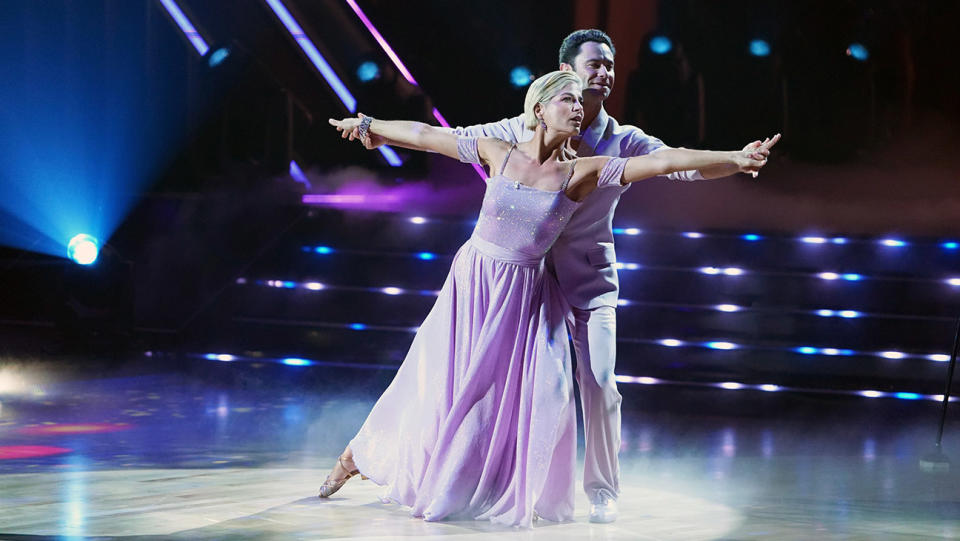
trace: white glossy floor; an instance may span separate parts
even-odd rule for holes
[[[931,403],[731,394],[726,391],[653,390],[639,385],[625,389],[620,520],[608,525],[589,524],[587,499],[579,494],[575,521],[561,525],[542,521],[529,530],[506,528],[483,522],[427,522],[413,518],[400,506],[379,503],[377,486],[355,478],[329,501],[315,496],[337,452],[372,403],[374,383],[338,383],[338,394],[263,384],[254,389],[192,376],[166,376],[68,381],[27,396],[3,398],[0,413],[0,539],[13,541],[49,539],[330,539],[371,540],[404,539],[698,540],[719,539],[960,539],[960,473],[929,474],[921,472],[916,462],[935,433],[936,407]],[[960,422],[950,421],[943,447],[960,463]]]

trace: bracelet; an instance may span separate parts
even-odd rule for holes
[[[361,140],[367,139],[369,127],[373,120],[373,118],[369,116],[364,116],[358,128],[358,135]]]

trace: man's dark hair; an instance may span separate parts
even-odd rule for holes
[[[613,43],[610,37],[603,31],[596,29],[584,29],[575,31],[568,35],[563,41],[559,50],[559,64],[565,63],[573,65],[575,57],[579,54],[581,45],[587,42],[595,42],[608,45],[615,56],[617,54]]]

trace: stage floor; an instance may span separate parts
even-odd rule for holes
[[[690,389],[625,386],[620,520],[605,526],[587,522],[587,498],[578,492],[576,518],[570,523],[537,522],[532,530],[506,528],[483,522],[426,522],[411,517],[403,507],[379,502],[375,484],[353,479],[329,501],[315,496],[339,450],[359,426],[380,389],[389,381],[392,371],[215,363],[182,365],[158,374],[143,370],[65,370],[54,364],[0,362],[0,451],[0,540],[68,539],[494,539],[960,539],[960,422],[950,421],[943,446],[956,464],[951,473],[921,473],[917,461],[933,441],[938,417],[937,404],[931,402]]]

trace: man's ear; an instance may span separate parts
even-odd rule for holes
[[[540,118],[540,114],[542,111],[542,104],[538,103],[536,103],[533,110],[534,114],[539,121]]]
[[[560,71],[575,71],[573,66],[570,64],[563,62],[565,63],[560,63],[559,67]]]

